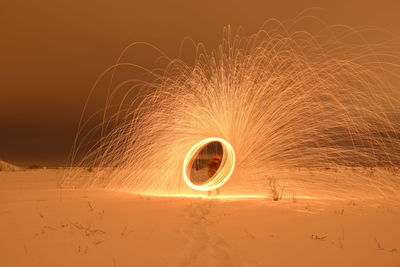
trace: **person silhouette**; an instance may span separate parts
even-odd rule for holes
[[[221,163],[221,156],[215,155],[217,156],[213,156],[212,160],[209,162],[208,167],[208,176],[210,180],[215,174],[219,168]],[[219,195],[220,191],[218,187],[216,190],[216,194]],[[211,191],[208,191],[208,196],[212,195],[211,194]]]

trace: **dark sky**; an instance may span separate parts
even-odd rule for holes
[[[367,26],[380,27],[400,37],[400,0],[385,1],[348,0],[314,1],[303,0],[255,1],[218,1],[212,0],[192,1],[188,0],[174,1],[149,0],[143,1],[128,0],[120,1],[70,1],[47,0],[31,1],[12,0],[14,1],[1,1],[0,16],[0,57],[1,61],[0,90],[0,159],[24,165],[29,164],[61,165],[69,153],[83,105],[91,87],[102,71],[113,64],[123,48],[135,41],[143,41],[153,44],[172,57],[177,56],[179,47],[184,37],[188,36],[210,47],[216,46],[221,39],[222,29],[224,25],[243,26],[246,33],[254,33],[267,19],[274,18],[284,20],[292,18],[308,8],[319,7],[324,9],[312,13],[329,24],[345,24],[352,27]],[[145,54],[141,53],[135,57],[139,64],[145,65]]]

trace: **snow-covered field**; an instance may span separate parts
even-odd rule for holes
[[[400,267],[400,207],[396,204],[370,201],[348,201],[289,198],[278,201],[267,199],[208,199],[153,197],[99,190],[61,190],[58,186],[64,170],[0,171],[0,266],[70,266],[98,267],[161,266],[386,266]]]

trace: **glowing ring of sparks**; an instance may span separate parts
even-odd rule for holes
[[[225,140],[221,138],[211,137],[202,140],[194,145],[188,152],[185,157],[183,165],[183,176],[184,180],[189,187],[195,190],[204,191],[211,191],[220,187],[226,183],[229,179],[234,171],[235,163],[235,153],[233,148],[231,144]],[[222,145],[223,153],[220,166],[214,175],[206,182],[200,185],[192,183],[189,177],[192,164],[194,160],[198,154],[205,146],[212,142],[218,142]]]

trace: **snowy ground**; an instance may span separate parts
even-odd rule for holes
[[[241,199],[233,200],[145,197],[130,194],[96,190],[61,190],[56,186],[63,174],[63,170],[32,170],[13,172],[0,172],[0,266],[82,266],[86,267],[159,266],[386,266],[400,267],[400,208],[393,204],[358,201],[345,201],[298,199],[286,199],[274,202],[269,199]]]

